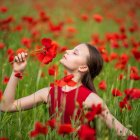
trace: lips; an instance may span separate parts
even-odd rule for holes
[[[66,58],[65,54],[63,57],[66,59]]]

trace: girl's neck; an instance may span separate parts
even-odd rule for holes
[[[67,92],[68,91],[72,90],[81,86],[82,84],[83,83],[78,83],[74,86],[70,86],[66,85],[62,87],[62,90]]]
[[[74,87],[73,85],[72,87],[67,85],[62,87],[62,90],[63,88],[66,92],[68,89],[68,91],[76,88],[82,85],[81,76],[79,72],[74,72],[67,70],[65,71],[67,71],[67,75],[73,74],[74,78],[73,76],[72,80],[77,83]]]

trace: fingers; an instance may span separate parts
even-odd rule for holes
[[[24,52],[17,54],[14,59],[16,63],[17,62],[24,62],[25,61],[28,54]]]

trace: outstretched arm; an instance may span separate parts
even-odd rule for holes
[[[47,103],[47,101],[50,87],[49,89],[49,87],[43,88],[28,96],[17,99],[15,99],[15,91],[18,80],[18,78],[14,76],[14,73],[12,73],[12,74],[6,88],[2,98],[2,100],[0,104],[0,110],[4,112],[15,112],[17,111],[30,109],[37,105],[39,105],[39,104],[44,102]]]
[[[87,98],[84,103],[84,106],[88,107],[89,109],[93,104],[98,105],[96,104],[101,104],[102,106],[103,111],[102,111],[100,115],[99,115],[101,119],[105,122],[108,127],[112,129],[113,128],[114,128],[118,136],[127,136],[128,134],[130,135],[137,136],[134,133],[122,125],[110,112],[108,108],[101,98],[96,94],[92,93],[93,94],[90,94]]]
[[[114,128],[115,129],[118,136],[124,136],[131,135],[136,136],[134,133],[121,124],[110,112],[107,106],[104,104],[103,106],[103,110],[101,114],[99,115],[100,117],[106,124],[109,128]]]
[[[19,53],[16,57],[15,55],[15,60],[13,64],[13,70],[10,78],[8,82],[2,98],[2,101],[0,103],[0,110],[2,111],[15,112],[13,111],[25,110],[29,109],[42,102],[47,102],[47,100],[49,92],[49,86],[48,88],[44,88],[28,96],[15,100],[16,88],[19,80],[20,79],[15,76],[15,71],[17,71],[23,73],[27,64],[27,60],[26,59],[27,53],[21,52],[23,53]]]

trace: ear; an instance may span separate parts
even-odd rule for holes
[[[88,71],[88,66],[86,65],[81,65],[83,66],[79,66],[78,70],[81,72],[85,72]]]

